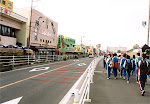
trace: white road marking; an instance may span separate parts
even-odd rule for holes
[[[29,72],[38,71],[47,70],[51,67],[41,67],[39,68],[35,68],[29,71]]]
[[[18,104],[22,98],[23,96],[18,98],[5,102],[0,104]]]
[[[81,64],[78,64],[78,66],[85,66],[87,64],[83,63],[79,63]]]
[[[76,61],[80,61],[78,60],[73,60]]]

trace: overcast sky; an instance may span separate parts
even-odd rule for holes
[[[36,2],[33,2],[34,8],[41,12],[58,23],[58,34],[59,34],[76,39],[76,43],[81,43],[81,36],[84,36],[83,40],[83,44],[89,45],[91,44],[95,45],[96,44],[101,44],[101,49],[106,49],[107,46],[116,46],[128,47],[128,49],[132,49],[133,45],[138,44],[141,46],[145,44],[146,44],[146,40],[147,36],[148,26],[144,27],[142,25],[142,21],[148,21],[149,9],[149,0],[33,0]],[[11,0],[14,4],[14,8],[19,8],[30,7],[31,3],[31,0]]]

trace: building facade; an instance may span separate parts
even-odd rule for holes
[[[54,21],[38,11],[34,9],[31,10],[30,8],[27,8],[23,9],[16,9],[15,11],[20,14],[26,17],[27,19],[28,17],[28,21],[27,38],[27,42],[28,44],[26,45],[35,51],[39,53],[39,52],[41,53],[45,53],[45,52],[53,54],[55,53],[55,49],[57,48],[57,40],[58,36],[57,38],[58,30],[58,23]]]
[[[27,44],[27,18],[24,17],[14,12],[13,11],[13,2],[12,2],[8,0],[0,0],[0,18],[1,16],[0,21],[0,44],[7,46],[9,45],[18,46],[16,45],[26,46]]]
[[[113,53],[117,53],[118,49],[119,50],[122,52],[126,52],[127,51],[127,47],[107,47],[107,54],[108,52]]]
[[[63,53],[67,53],[65,54],[69,53],[67,54],[73,54],[75,51],[75,39],[70,38],[62,35],[59,35],[58,38],[58,42],[57,46],[59,50],[60,53],[58,54]]]

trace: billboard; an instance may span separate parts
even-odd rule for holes
[[[12,2],[9,0],[0,0],[0,7],[2,8],[3,7],[8,10],[11,11],[13,11],[13,2]]]

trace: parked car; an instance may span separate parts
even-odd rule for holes
[[[89,54],[89,58],[93,58],[94,56],[95,55]]]

